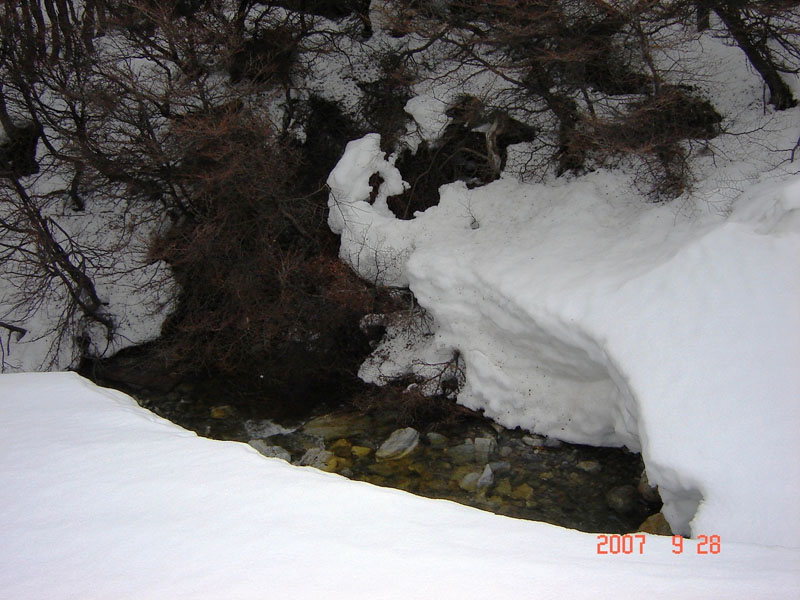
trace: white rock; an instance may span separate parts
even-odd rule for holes
[[[408,455],[416,449],[419,443],[420,433],[412,427],[395,430],[376,452],[376,458],[380,460],[392,460],[401,458]]]
[[[248,444],[264,456],[274,458],[278,458],[291,463],[291,456],[289,452],[280,446],[274,445],[268,445],[263,439],[253,439],[248,442]]]

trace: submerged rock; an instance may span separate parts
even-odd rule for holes
[[[488,489],[494,482],[494,474],[491,466],[487,464],[484,469],[479,478],[477,482],[477,490],[480,491]]]
[[[639,498],[637,490],[631,485],[618,486],[608,491],[606,495],[606,499],[608,506],[616,512],[623,514],[629,513],[635,510]]]
[[[325,440],[333,440],[348,437],[358,433],[369,431],[371,424],[371,420],[366,416],[355,414],[329,414],[312,419],[303,425],[302,429],[303,433],[321,438]]]
[[[431,446],[435,448],[440,448],[445,446],[449,439],[445,436],[436,432],[429,432],[426,436]]]
[[[449,459],[455,464],[463,464],[474,461],[476,456],[476,449],[472,440],[467,440],[466,442],[460,445],[449,448],[446,451]]]
[[[415,429],[407,426],[407,428],[396,430],[390,436],[380,447],[376,453],[377,460],[395,460],[406,456],[413,452],[419,444],[420,433]]]
[[[488,462],[489,458],[489,455],[497,450],[497,443],[495,439],[491,438],[482,437],[480,438],[475,438],[474,443],[476,458],[479,462],[484,464]]]

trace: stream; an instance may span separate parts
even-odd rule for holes
[[[587,532],[627,533],[639,530],[643,522],[662,507],[657,492],[642,482],[643,464],[640,455],[621,449],[568,444],[517,429],[510,430],[481,417],[460,418],[451,423],[413,429],[404,427],[396,414],[386,410],[366,414],[345,406],[321,407],[310,417],[273,416],[253,403],[242,404],[213,386],[182,384],[169,393],[133,392],[140,405],[204,437],[250,443],[260,453],[380,486],[397,488],[422,496],[447,499],[498,514],[546,522]]]

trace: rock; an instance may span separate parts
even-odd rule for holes
[[[598,461],[592,460],[585,460],[577,463],[576,467],[586,472],[592,474],[599,473],[602,469],[602,465]]]
[[[545,480],[549,480],[553,478],[554,474],[550,471],[547,471],[540,473],[539,478]]]
[[[497,461],[489,463],[489,465],[495,474],[510,472],[511,468],[511,464],[506,461]]]
[[[511,496],[516,499],[523,500],[528,500],[532,498],[533,494],[533,489],[529,484],[523,483],[512,490]]]
[[[472,440],[467,440],[466,442],[460,445],[448,448],[446,452],[450,460],[455,464],[463,464],[474,461],[476,456],[476,450]]]
[[[351,456],[352,450],[352,445],[347,439],[340,438],[330,445],[328,449],[334,453],[337,457],[341,457],[346,458]]]
[[[621,514],[626,514],[631,512],[636,508],[639,497],[637,489],[630,485],[624,485],[613,488],[606,493],[606,500],[609,507]]]
[[[444,447],[447,443],[449,441],[447,437],[443,435],[436,432],[430,432],[426,434],[427,439],[431,446],[435,448],[439,448]]]
[[[372,451],[372,449],[367,447],[361,446],[352,446],[351,449],[352,454],[359,458],[363,458],[369,455]]]
[[[541,436],[537,435],[527,435],[522,437],[523,443],[531,447],[541,447],[545,446],[545,438]]]
[[[494,482],[494,474],[491,467],[487,464],[484,469],[477,481],[477,490],[482,491],[488,489]]]
[[[513,448],[509,446],[505,445],[500,448],[499,453],[501,457],[505,458],[509,457],[512,453],[513,452]]]
[[[562,447],[563,443],[559,440],[554,438],[545,438],[544,442],[544,446],[546,447],[553,448],[558,448]]]
[[[279,434],[289,434],[293,432],[293,429],[286,428],[270,420],[255,420],[252,419],[245,421],[244,426],[248,436],[252,438],[267,438]]]
[[[661,502],[661,498],[657,488],[650,485],[645,471],[643,471],[637,488],[640,495],[648,502],[653,503],[657,503]]]
[[[499,481],[495,488],[495,493],[501,496],[512,496],[512,487],[509,478],[504,478],[499,480]]]
[[[330,451],[319,448],[311,448],[302,456],[298,464],[301,466],[310,466],[326,472],[333,472],[338,467],[335,455]]]
[[[672,536],[673,533],[663,514],[659,512],[647,518],[640,526],[638,530],[639,532],[648,533],[656,535]]]
[[[226,419],[231,417],[235,415],[235,410],[232,406],[228,405],[222,405],[210,408],[210,414],[211,418],[216,419]]]
[[[463,490],[469,492],[476,492],[478,488],[478,482],[481,477],[481,474],[476,472],[470,472],[464,476],[458,486]]]
[[[345,468],[338,472],[341,475],[348,478],[352,478],[354,475],[353,471],[349,468]]]
[[[474,443],[477,462],[484,464],[488,463],[489,455],[497,449],[497,443],[495,439],[491,438],[482,437],[480,438],[475,438]]]
[[[332,440],[349,437],[356,433],[362,433],[368,431],[372,422],[367,416],[352,414],[327,414],[310,420],[302,427],[302,431],[307,434],[321,438],[325,440]]]
[[[379,460],[393,460],[401,458],[410,454],[416,449],[419,443],[420,433],[415,429],[407,426],[407,428],[395,430],[376,452],[376,458]]]
[[[280,446],[267,444],[263,439],[253,439],[248,442],[249,445],[258,451],[258,452],[267,457],[278,458],[291,463],[291,454],[286,450]]]

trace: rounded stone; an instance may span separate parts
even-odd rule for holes
[[[663,514],[660,512],[649,517],[642,523],[638,529],[639,532],[648,533],[656,535],[671,536],[673,533],[669,524]]]
[[[478,483],[481,477],[481,474],[476,472],[470,472],[463,477],[458,486],[463,490],[469,492],[476,492],[478,488]]]
[[[446,451],[449,458],[454,464],[462,464],[474,461],[476,456],[476,450],[474,445],[470,439],[468,441],[460,445],[449,448]]]
[[[578,462],[576,466],[583,471],[592,474],[599,473],[602,469],[602,465],[598,461],[594,460],[586,460]]]
[[[413,452],[419,444],[420,434],[415,428],[407,427],[393,432],[375,453],[378,460],[395,460],[406,456]]]
[[[444,447],[447,443],[449,439],[445,436],[436,432],[430,432],[426,434],[427,439],[431,446],[435,448],[439,448]]]
[[[631,485],[624,485],[613,488],[607,492],[606,499],[608,506],[616,512],[622,514],[626,514],[632,512],[636,508],[639,496],[636,488]]]

